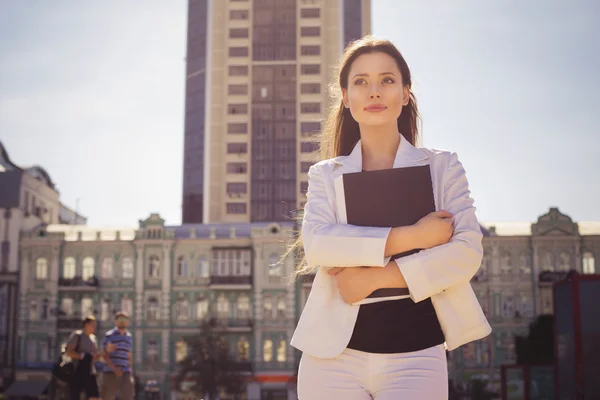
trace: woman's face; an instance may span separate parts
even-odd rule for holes
[[[409,100],[409,88],[402,83],[402,77],[394,58],[385,53],[377,52],[362,55],[355,59],[351,66],[348,77],[348,88],[342,90],[344,105],[349,108],[354,119],[361,125],[370,125],[374,126],[396,124],[397,119],[401,113],[402,107],[407,105]]]

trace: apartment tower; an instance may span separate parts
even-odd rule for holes
[[[260,222],[289,220],[291,213],[304,205],[308,167],[314,163],[312,134],[320,129],[320,124],[329,106],[328,85],[333,67],[337,64],[346,44],[370,32],[370,0],[189,0],[186,85],[183,202],[182,223]]]

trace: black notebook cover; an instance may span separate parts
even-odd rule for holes
[[[348,224],[360,226],[387,227],[407,226],[416,223],[423,217],[435,210],[435,205],[431,178],[430,165],[419,166],[344,174],[343,182],[347,219]],[[408,289],[399,289],[380,289],[371,294],[368,298],[408,295]],[[395,255],[391,258],[394,259],[416,253],[421,249],[416,249]]]

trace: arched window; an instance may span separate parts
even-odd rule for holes
[[[209,308],[209,306],[208,299],[205,298],[201,298],[196,301],[196,319],[198,320],[202,320],[206,318],[208,314]]]
[[[287,345],[285,340],[280,340],[279,345],[277,349],[277,361],[282,363],[286,361],[286,355]]]
[[[39,258],[36,260],[36,264],[35,277],[38,280],[46,280],[48,277],[48,264],[46,259],[44,258]]]
[[[72,257],[68,257],[64,259],[63,264],[63,275],[62,273],[63,278],[70,279],[74,278],[76,275],[76,263],[74,258]]]
[[[86,257],[83,259],[82,276],[83,281],[87,281],[91,279],[95,276],[95,263],[93,258],[91,257]]]
[[[177,300],[176,307],[176,319],[180,321],[185,321],[189,319],[189,302],[186,298],[181,298]]]
[[[102,277],[104,279],[109,279],[113,278],[113,259],[108,257],[103,259],[101,271]]]
[[[268,263],[268,273],[270,277],[281,277],[283,274],[283,265],[280,261],[280,257],[277,253],[273,253],[269,256]]]
[[[271,362],[273,358],[273,344],[272,340],[266,339],[265,341],[264,339],[263,350],[263,361],[266,362]]]
[[[197,266],[196,277],[201,278],[208,278],[209,276],[209,264],[206,258],[202,256],[200,256],[197,260]]]
[[[133,261],[131,257],[124,257],[122,263],[122,278],[126,279],[130,279],[133,278],[134,274]]]
[[[237,300],[237,318],[240,319],[249,319],[250,317],[250,298],[246,295],[240,295]]]
[[[277,305],[277,318],[281,319],[285,319],[286,315],[286,305],[285,298],[282,296],[278,298]]]
[[[175,350],[176,358],[176,362],[181,362],[187,358],[188,354],[188,347],[187,343],[183,340],[180,340],[176,342],[176,352]]]
[[[590,252],[585,252],[583,255],[583,271],[581,271],[585,274],[595,274],[596,272],[595,265],[595,261],[594,254]]]

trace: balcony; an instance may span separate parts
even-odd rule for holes
[[[249,361],[233,361],[231,365],[231,370],[237,372],[252,372],[253,368],[252,363]]]
[[[95,277],[85,280],[80,277],[75,277],[73,278],[59,278],[58,286],[62,290],[94,290],[98,288],[99,284],[99,280]]]
[[[223,330],[243,332],[248,332],[252,329],[254,321],[252,319],[244,318],[246,319],[230,318],[218,318],[218,316],[215,320],[215,330]]]
[[[211,288],[219,288],[246,289],[250,289],[252,285],[252,276],[210,276],[210,284]]]

